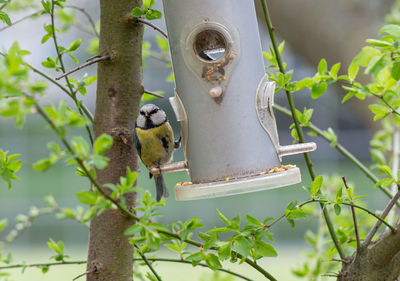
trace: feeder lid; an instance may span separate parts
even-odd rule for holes
[[[192,184],[184,185],[186,184],[177,184],[174,189],[175,193],[175,199],[178,201],[204,199],[241,194],[252,192],[272,189],[295,184],[301,182],[301,176],[299,168],[295,167],[287,170],[261,175],[215,182],[210,183]]]

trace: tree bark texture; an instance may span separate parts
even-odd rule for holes
[[[142,77],[142,47],[143,25],[133,23],[129,20],[130,12],[134,7],[142,7],[142,0],[122,0],[116,1],[100,0],[100,21],[101,27],[99,49],[99,55],[111,55],[111,60],[98,63],[98,78],[95,117],[93,126],[96,138],[103,133],[113,136],[114,141],[113,145],[106,155],[110,160],[109,165],[103,170],[97,171],[97,181],[102,185],[106,183],[119,183],[120,177],[126,175],[126,168],[129,167],[133,170],[138,170],[138,158],[133,143],[134,122],[139,110],[141,96],[143,92]],[[129,244],[128,238],[124,234],[125,229],[135,222],[118,210],[107,210],[92,220],[90,227],[87,272],[87,281],[132,281],[133,246]],[[125,198],[128,209],[132,211],[136,198],[136,194],[132,193]]]
[[[387,230],[374,242],[367,247],[362,247],[360,251],[353,254],[353,256],[346,258],[338,277],[337,281],[396,281],[400,280],[400,230],[393,233],[389,230]],[[396,229],[399,229],[400,225],[396,225]]]

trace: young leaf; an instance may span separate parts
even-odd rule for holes
[[[314,196],[318,195],[318,193],[323,183],[323,179],[322,175],[320,175],[316,177],[312,183],[310,191],[311,195]]]
[[[81,191],[76,194],[77,199],[82,203],[84,204],[91,205],[95,204],[97,201],[97,196],[93,193],[89,191]]]
[[[359,68],[360,67],[356,64],[354,60],[353,60],[348,69],[348,76],[350,80],[351,81],[352,81],[356,78]]]
[[[380,29],[379,34],[386,33],[393,36],[397,38],[400,38],[400,25],[394,24],[388,24],[390,25],[385,25]]]
[[[254,246],[257,254],[259,254],[263,256],[264,257],[274,257],[278,256],[277,252],[276,251],[272,245],[266,243],[266,242],[259,240],[261,241],[256,241]]]
[[[327,83],[322,81],[316,84],[312,87],[312,99],[316,99],[320,97],[323,93],[324,94],[327,89]]]
[[[9,26],[13,25],[12,24],[10,19],[8,15],[9,14],[7,14],[4,12],[0,10],[0,20],[7,24]]]
[[[327,63],[325,59],[321,59],[318,66],[318,73],[322,75],[327,73],[328,72]]]
[[[105,155],[103,154],[111,147],[113,143],[113,138],[109,135],[105,134],[101,134],[96,140],[94,144],[94,152],[101,155]]]
[[[234,241],[233,244],[234,249],[245,258],[246,257],[250,254],[251,245],[249,241],[246,237],[242,236],[238,236],[240,237]]]

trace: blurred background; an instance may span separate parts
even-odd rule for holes
[[[280,40],[286,40],[283,58],[291,69],[295,69],[293,81],[314,75],[319,60],[325,57],[330,67],[337,62],[342,62],[342,69],[346,69],[352,59],[365,44],[365,40],[376,36],[394,2],[387,0],[304,0],[300,1],[280,0],[270,0],[269,4],[272,21]],[[0,119],[0,148],[22,154],[23,166],[18,174],[21,179],[9,190],[4,182],[0,182],[0,217],[9,219],[9,227],[1,234],[5,236],[12,228],[17,214],[28,214],[32,206],[41,207],[45,206],[43,198],[51,193],[61,207],[75,208],[80,205],[75,196],[77,192],[88,188],[88,182],[74,174],[74,170],[61,163],[42,174],[33,170],[32,163],[48,155],[46,144],[56,139],[52,131],[46,129],[46,124],[38,116],[30,116],[22,129],[16,129],[12,120]],[[163,217],[159,219],[165,223],[199,217],[207,227],[222,225],[216,214],[216,207],[227,217],[250,214],[261,219],[280,216],[290,201],[307,199],[307,195],[301,187],[310,183],[309,175],[303,163],[303,155],[284,157],[283,164],[295,164],[301,168],[303,180],[301,184],[273,190],[208,200],[177,202],[172,195],[167,201],[166,207],[162,209]],[[350,101],[342,106],[341,101],[345,93],[340,87],[333,86],[317,101],[311,99],[310,91],[302,91],[295,94],[297,108],[314,108],[313,123],[323,129],[332,128],[336,133],[340,142],[366,164],[370,162],[369,141],[377,127],[372,120],[372,115],[362,101]],[[52,214],[39,217],[13,244],[7,246],[7,250],[15,250],[14,261],[47,261],[52,252],[45,245],[49,238],[64,241],[67,253],[74,259],[85,259],[88,239],[88,227],[72,221],[58,220]],[[47,15],[27,20],[0,32],[0,50],[5,51],[17,40],[22,48],[32,52],[25,60],[55,78],[58,74],[45,69],[40,64],[49,56],[56,57],[51,39],[44,46],[39,42],[44,34],[43,25],[50,23]],[[328,143],[317,138],[307,138],[318,143],[318,150],[310,154],[318,174],[333,174],[344,176],[353,183],[357,194],[367,194],[366,200],[372,208],[379,208],[386,199],[379,193],[373,193],[373,184],[367,179],[350,163],[330,147]],[[281,280],[295,280],[287,270],[302,260],[301,250],[305,248],[304,233],[306,229],[315,227],[316,222],[304,220],[298,222],[294,230],[286,221],[275,225],[271,231],[276,239],[275,245],[280,257],[264,261],[270,273],[279,272],[278,276],[284,276]],[[166,98],[153,102],[165,109],[178,136],[179,129],[167,98],[173,95],[174,84],[165,80],[172,70],[164,62],[149,55],[144,70],[144,85],[147,90],[165,92]],[[66,46],[79,37],[83,39],[82,44],[76,55],[81,64],[90,56],[87,51],[93,36],[86,27],[90,23],[83,14],[73,9],[66,9],[66,13],[75,13],[75,25],[59,37],[60,44]],[[47,275],[42,276],[38,270],[31,269],[28,274],[21,275],[16,270],[12,280],[62,280],[61,275],[70,280],[83,271],[83,266],[70,269],[51,269]],[[276,113],[281,145],[292,143],[289,127],[291,122],[286,116]],[[84,8],[97,23],[99,16],[98,1],[72,0],[67,3]],[[147,170],[142,166],[138,185],[154,193],[154,182],[149,180]],[[171,195],[174,184],[190,179],[184,172],[165,176]],[[156,53],[160,51],[156,44],[154,29],[146,28],[144,39],[152,45],[147,51]],[[56,88],[50,85],[45,99],[56,103],[61,99],[69,100]],[[83,101],[94,112],[96,83],[92,83]],[[188,280],[186,273],[172,279],[174,273],[167,270],[168,265],[159,265],[159,269],[168,271],[166,280]],[[80,78],[86,73],[96,76],[96,66],[93,65],[70,76]],[[266,29],[260,19],[260,29],[264,51],[269,44]],[[286,97],[282,91],[275,95],[275,103],[286,106]],[[15,21],[33,12],[33,10],[10,14],[11,20]],[[209,280],[208,270],[199,272],[197,280]],[[77,65],[71,60],[66,60],[66,69],[73,69]],[[183,151],[177,151],[174,157],[175,161],[183,160]],[[165,30],[164,20],[156,20],[155,24]],[[189,266],[181,265],[191,274],[196,271]],[[157,1],[156,8],[162,10],[161,1]],[[83,132],[75,131],[70,134],[83,134]],[[32,73],[31,79],[39,78]],[[161,254],[168,257],[169,251]]]

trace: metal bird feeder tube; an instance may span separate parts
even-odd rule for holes
[[[170,101],[181,127],[182,142],[186,159],[185,163],[172,163],[161,167],[161,171],[177,171],[187,167],[192,184],[188,185],[176,185],[175,190],[176,200],[189,200],[210,198],[275,188],[300,182],[301,178],[299,168],[293,168],[270,174],[265,172],[281,165],[281,156],[316,150],[316,143],[310,143],[286,146],[280,146],[272,107],[275,84],[269,81],[265,73],[258,27],[253,1],[233,0],[163,0],[164,11],[169,39],[176,88],[175,95]]]

